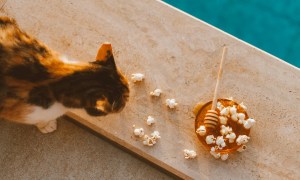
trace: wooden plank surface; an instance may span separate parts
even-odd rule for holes
[[[87,2],[65,1],[17,1],[9,0],[1,13],[15,17],[23,29],[36,36],[54,49],[71,57],[85,61],[93,60],[101,42],[110,41],[114,49],[115,57],[118,65],[129,79],[131,74],[137,72],[144,73],[146,77],[145,81],[139,84],[130,83],[130,100],[126,107],[121,113],[99,118],[93,118],[86,115],[83,111],[77,110],[67,113],[73,118],[115,142],[127,148],[173,173],[183,178],[206,179],[300,179],[299,141],[300,131],[300,70],[289,65],[210,26],[205,23],[190,17],[171,8],[158,1],[146,0],[142,2],[133,0],[129,0],[124,3],[117,0],[92,0]],[[248,107],[248,114],[258,121],[251,132],[251,137],[247,151],[241,154],[237,153],[233,155],[225,162],[213,159],[205,149],[198,141],[194,129],[194,117],[192,110],[195,104],[200,101],[205,102],[212,99],[213,91],[223,44],[228,45],[228,52],[224,66],[223,80],[220,85],[219,97],[226,97],[233,96],[237,102],[244,102]],[[133,123],[138,127],[143,127],[148,135],[155,130],[159,131],[162,137],[154,147],[145,147],[140,140],[133,136]],[[182,149],[193,149],[197,151],[198,155],[197,159],[184,160]],[[175,98],[179,104],[177,110],[168,110],[164,103],[166,98]],[[163,89],[163,94],[160,98],[152,99],[148,93],[156,88]],[[148,127],[145,122],[148,115],[154,116],[158,120],[154,126]]]

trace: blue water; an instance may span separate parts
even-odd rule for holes
[[[221,29],[226,32],[243,40],[298,67],[300,67],[300,0],[164,0],[165,2]]]

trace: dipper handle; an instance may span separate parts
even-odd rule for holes
[[[219,84],[223,73],[223,63],[225,58],[226,50],[227,52],[227,47],[225,46],[224,45],[223,49],[220,65],[218,75],[215,89],[213,98],[211,110],[215,110],[217,105],[218,95]]]

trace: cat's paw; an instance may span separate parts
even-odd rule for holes
[[[50,133],[56,130],[57,128],[57,120],[50,120],[52,121],[38,123],[36,126],[37,126],[39,130],[43,133]]]

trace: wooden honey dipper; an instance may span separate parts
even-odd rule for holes
[[[212,102],[212,106],[210,110],[208,110],[205,116],[204,121],[204,125],[206,128],[210,128],[215,129],[219,122],[219,116],[217,111],[216,110],[217,103],[218,97],[218,92],[220,80],[222,76],[223,68],[223,63],[225,56],[226,50],[227,52],[227,47],[225,46],[224,45],[223,50],[220,64],[217,81],[214,93],[213,101]]]

